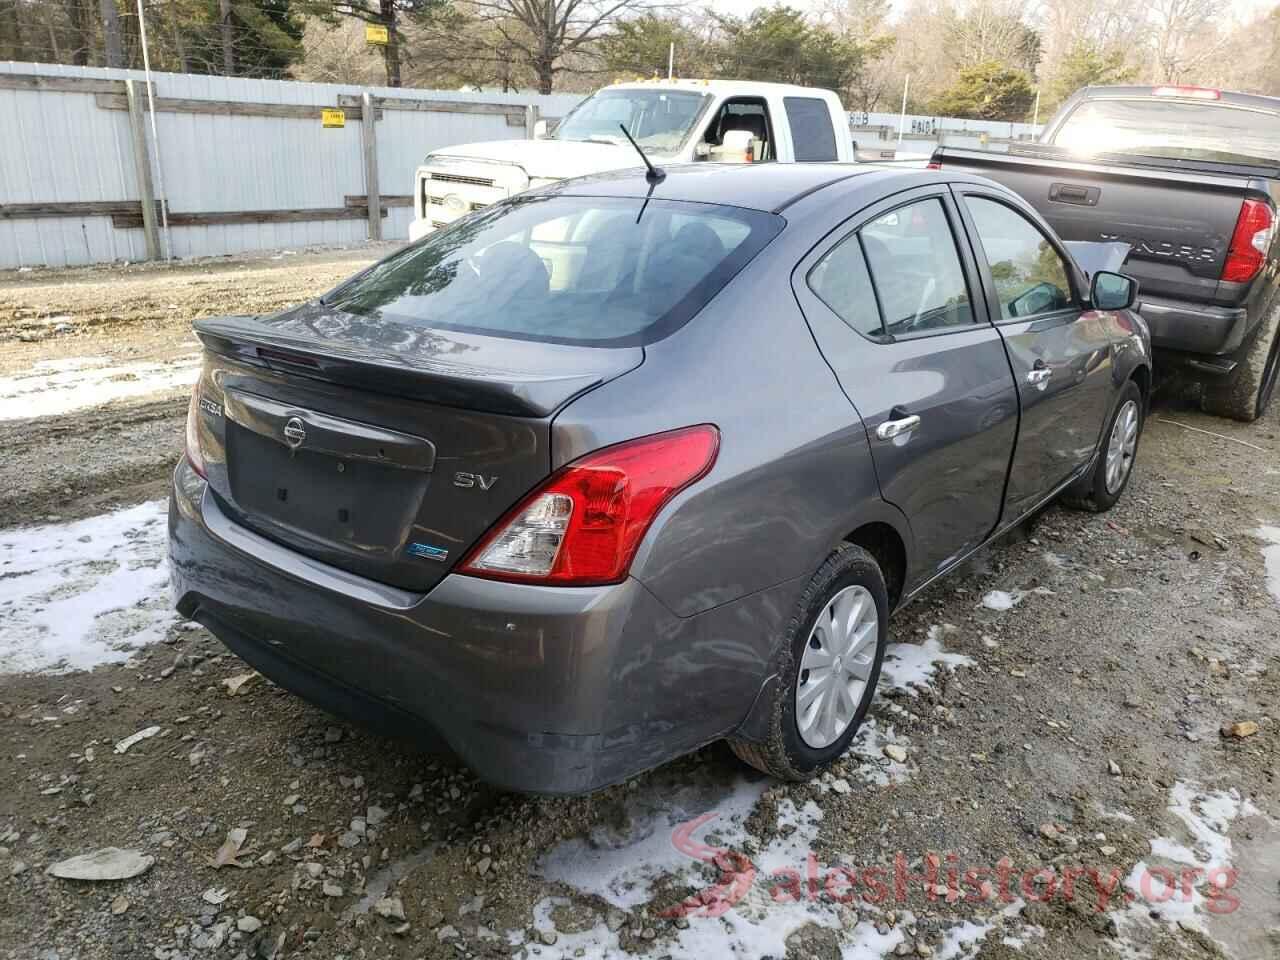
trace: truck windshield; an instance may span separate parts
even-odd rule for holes
[[[1084,155],[1103,153],[1256,165],[1272,165],[1280,162],[1280,117],[1268,112],[1211,101],[1193,101],[1143,98],[1090,100],[1080,103],[1052,136],[1050,143]]]
[[[658,153],[675,152],[685,140],[708,95],[685,91],[634,89],[601,90],[575,107],[561,122],[551,136],[555,139],[577,141],[598,141],[626,144],[618,125],[623,124],[631,135],[641,146]]]
[[[325,297],[325,304],[375,323],[385,322],[415,328],[438,328],[549,342],[602,346],[636,345],[659,339],[689,320],[781,229],[784,221],[777,215],[730,206],[658,200],[534,195],[496,204],[470,215],[383,260]]]

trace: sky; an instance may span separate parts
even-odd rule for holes
[[[743,17],[759,6],[771,4],[772,0],[704,0],[704,3],[693,4],[697,6],[706,5],[719,12]],[[1244,22],[1276,5],[1280,0],[1228,0],[1227,6],[1231,9],[1236,19]],[[821,0],[781,0],[789,5],[806,10],[813,10],[822,5]],[[895,7],[903,5],[902,0],[895,0]]]

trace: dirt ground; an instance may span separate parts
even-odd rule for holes
[[[0,569],[0,958],[225,958],[694,957],[882,958],[1280,957],[1280,430],[1280,409],[1253,426],[1214,420],[1167,396],[1152,411],[1127,497],[1105,517],[1054,509],[898,613],[891,627],[894,663],[856,749],[830,774],[810,784],[768,784],[748,772],[720,744],[588,798],[546,800],[500,793],[451,761],[346,726],[257,677],[230,693],[248,669],[204,630],[161,618],[157,640],[90,671],[13,672],[4,666],[5,631],[20,630],[21,571]],[[270,310],[322,292],[375,255],[365,250],[182,265],[0,275],[0,548],[32,524],[67,523],[159,498],[181,447],[186,402],[180,366],[196,348],[188,324],[196,315]],[[49,876],[52,863],[108,846],[137,851],[155,861],[135,879],[91,882]],[[131,606],[159,618],[168,600],[158,588]],[[160,729],[121,752],[113,745],[152,726]],[[82,406],[103,391],[128,388],[108,404]],[[124,574],[157,574],[160,555]],[[83,387],[86,356],[104,376]],[[831,878],[863,883],[849,897]]]

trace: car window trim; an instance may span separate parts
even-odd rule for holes
[[[951,191],[951,181],[906,188],[883,197],[864,207],[832,228],[801,257],[792,271],[792,287],[802,306],[805,299],[811,300],[829,313],[847,329],[872,345],[882,345],[960,333],[993,325],[985,290],[982,297],[974,299],[974,289],[981,289],[982,277],[963,230],[963,215]],[[943,206],[964,277],[974,319],[968,326],[920,331],[908,334],[871,336],[855,329],[829,307],[808,285],[808,273],[828,254],[851,234],[859,231],[870,222],[892,211],[928,198],[937,198]],[[884,329],[884,318],[877,291],[877,307],[881,316],[881,328]],[[868,263],[868,273],[875,289],[875,280]]]
[[[990,322],[997,327],[1018,323],[1078,315],[1086,309],[1079,291],[1082,285],[1079,268],[1056,237],[1045,230],[1037,215],[1032,215],[1009,197],[975,184],[951,183],[951,190],[957,200],[957,206],[965,228],[987,301]],[[1002,313],[999,296],[976,225],[965,200],[971,196],[988,200],[1002,205],[1019,215],[1033,227],[1055,251],[1065,266],[1071,302],[1068,306],[1025,316],[1005,318]]]

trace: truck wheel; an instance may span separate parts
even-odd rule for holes
[[[1236,376],[1226,383],[1204,385],[1202,397],[1202,408],[1205,412],[1246,422],[1253,422],[1264,414],[1274,394],[1280,362],[1280,306],[1271,310],[1245,351]]]
[[[1131,380],[1126,383],[1104,434],[1102,447],[1090,473],[1075,484],[1060,498],[1065,506],[1091,512],[1104,512],[1112,508],[1122,495],[1130,479],[1142,432],[1144,419],[1144,399],[1136,383]]]
[[[765,743],[730,738],[729,743],[736,755],[748,764],[778,779],[800,781],[814,776],[844,753],[862,722],[873,697],[887,643],[888,599],[882,572],[873,557],[863,548],[848,543],[837,550],[826,560],[800,597],[773,666],[781,682],[772,685],[772,702],[767,704],[770,729]]]

